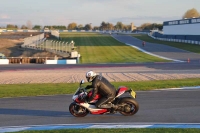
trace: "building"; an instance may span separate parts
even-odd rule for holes
[[[177,20],[167,21],[163,22],[163,32],[151,32],[151,36],[157,39],[163,40],[165,41],[169,41],[180,42],[196,44],[200,45],[200,18],[193,18],[189,19],[185,19]]]
[[[163,34],[168,35],[200,35],[200,18],[192,18],[190,19],[183,19],[179,20],[167,21],[163,22]]]
[[[131,31],[135,30],[136,28],[136,26],[134,26],[134,23],[131,23]]]

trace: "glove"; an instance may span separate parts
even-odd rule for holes
[[[85,93],[81,95],[79,95],[79,100],[84,101],[85,101],[85,100],[87,96]]]
[[[85,88],[85,90],[92,88],[91,87],[91,85],[87,85]]]

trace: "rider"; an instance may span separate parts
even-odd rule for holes
[[[86,78],[88,82],[92,82],[92,84],[87,86],[86,89],[88,89],[93,88],[91,97],[88,99],[88,103],[89,102],[94,99],[97,93],[99,93],[102,97],[97,101],[95,105],[96,105],[97,108],[108,108],[115,109],[118,107],[111,103],[110,102],[115,98],[116,94],[116,90],[115,88],[107,79],[100,75],[98,75],[93,71],[88,71],[86,74]]]

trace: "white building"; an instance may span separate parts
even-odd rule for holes
[[[191,19],[183,19],[179,20],[167,21],[163,22],[163,34],[168,35],[200,35],[200,18],[193,18]]]

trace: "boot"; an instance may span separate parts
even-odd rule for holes
[[[113,108],[111,107],[117,108],[116,105],[115,105],[111,103],[106,103],[108,104],[103,104],[99,107],[102,108]]]
[[[117,111],[118,107],[117,105],[112,104],[110,111],[110,113],[115,113]]]

